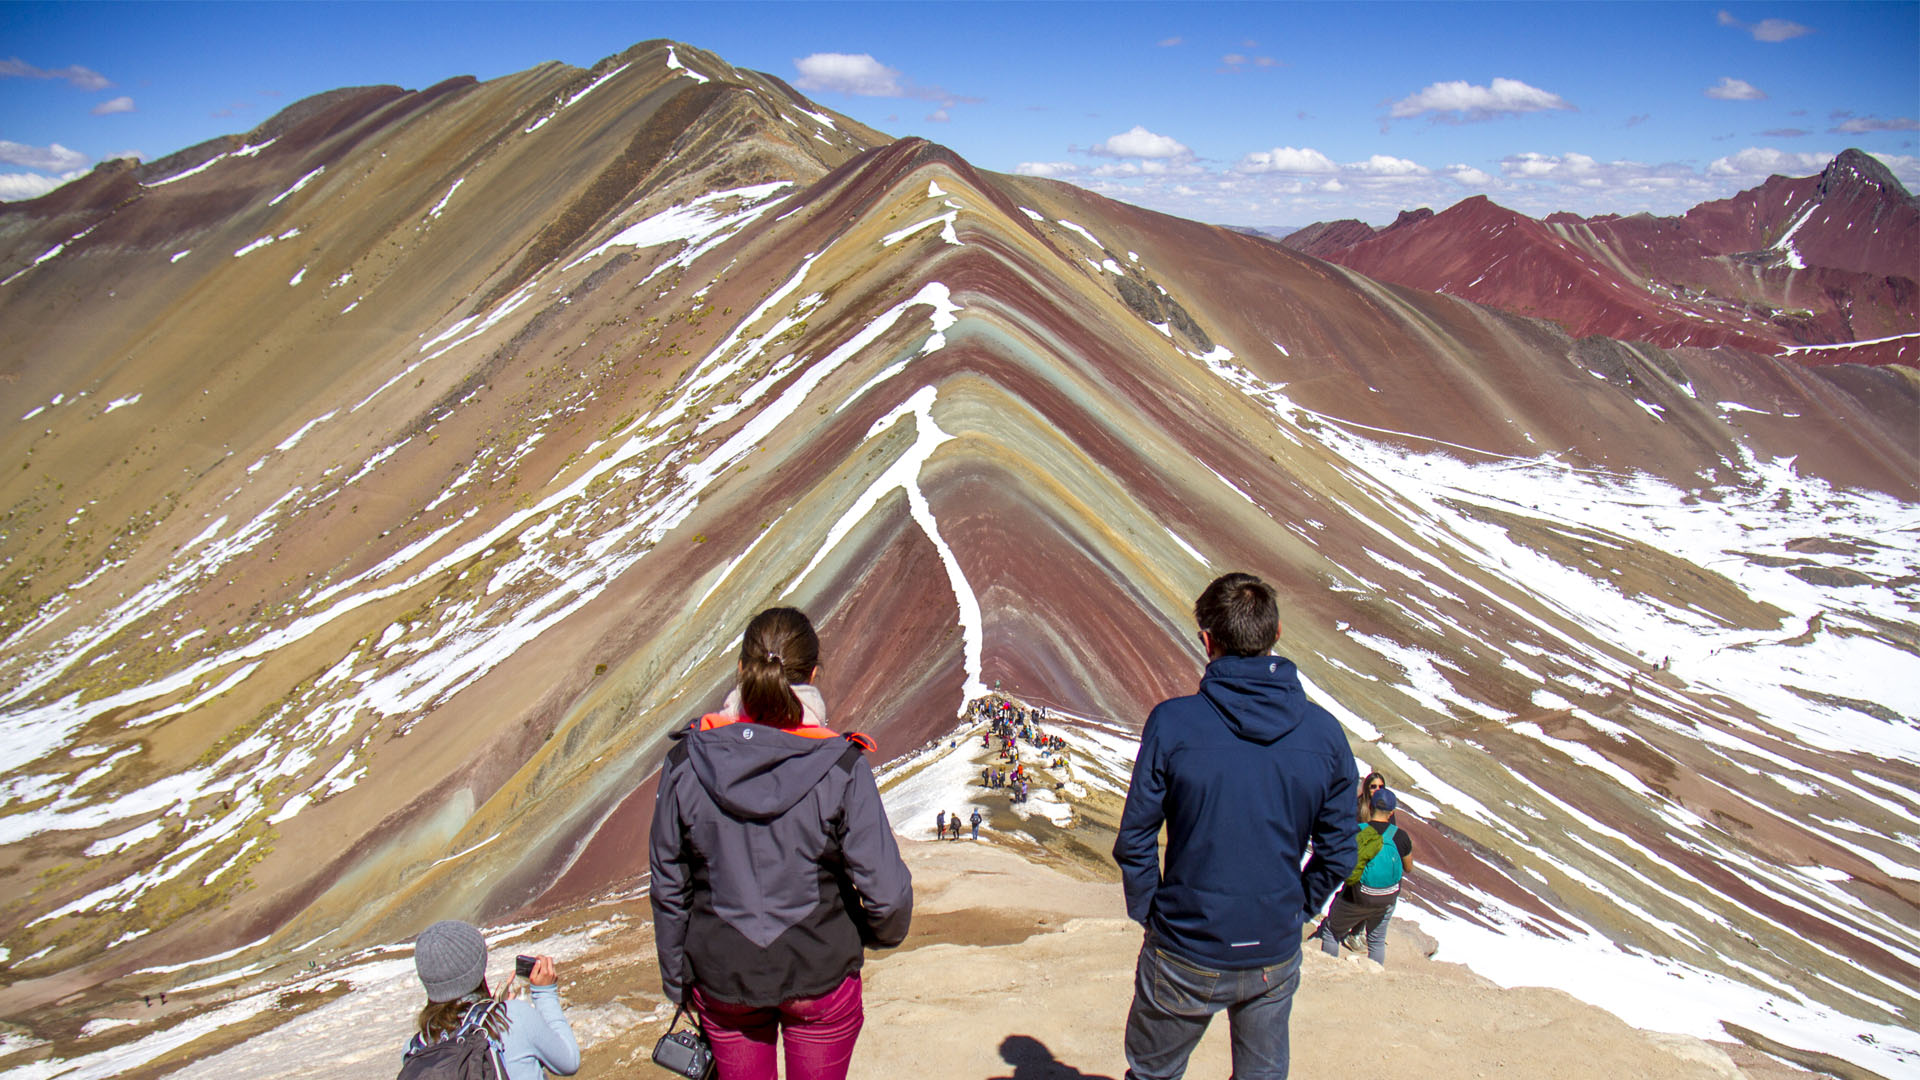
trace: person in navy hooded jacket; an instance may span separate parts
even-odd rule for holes
[[[1146,927],[1125,1036],[1128,1080],[1178,1080],[1213,1013],[1228,1009],[1235,1080],[1285,1080],[1290,1060],[1288,1029],[1293,995],[1298,986],[1303,926],[1345,880],[1357,856],[1351,805],[1358,772],[1342,731],[1332,715],[1306,698],[1293,662],[1270,652],[1280,634],[1276,591],[1254,575],[1234,572],[1213,581],[1195,602],[1195,617],[1208,662],[1197,693],[1158,704],[1146,721],[1113,854],[1121,869],[1129,916]],[[1163,823],[1168,829],[1163,868],[1157,841]]]

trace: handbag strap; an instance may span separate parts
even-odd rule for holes
[[[670,1021],[666,1033],[671,1033],[687,1010],[684,1001],[676,1004],[676,1009],[673,1017]],[[693,1014],[693,1027],[705,1038],[704,1020],[696,1010]]]

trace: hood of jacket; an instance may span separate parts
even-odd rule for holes
[[[687,734],[689,762],[696,778],[724,811],[740,819],[769,820],[787,812],[820,782],[834,766],[849,744],[844,739],[811,737],[743,720]],[[803,684],[792,687],[803,705],[803,727],[825,728],[824,702],[816,688]],[[737,689],[728,698],[722,713],[737,718],[741,716]]]
[[[1262,745],[1273,743],[1299,725],[1307,701],[1294,663],[1285,657],[1270,655],[1216,658],[1207,665],[1199,693],[1221,710],[1228,728],[1240,738]]]

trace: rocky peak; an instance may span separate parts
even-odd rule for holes
[[[1378,235],[1372,227],[1356,219],[1340,219],[1334,221],[1314,223],[1294,231],[1279,240],[1283,246],[1317,257],[1355,245]]]
[[[1818,189],[1821,198],[1848,194],[1862,187],[1876,188],[1899,200],[1909,200],[1911,196],[1890,170],[1878,159],[1858,148],[1850,148],[1837,155],[1821,174]]]
[[[1414,209],[1401,211],[1394,222],[1383,231],[1389,231],[1416,224],[1434,216],[1434,211],[1427,206]]]

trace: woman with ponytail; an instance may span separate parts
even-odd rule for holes
[[[650,845],[651,899],[661,976],[667,997],[696,1011],[712,1044],[720,1080],[775,1080],[779,1044],[784,1044],[787,1080],[845,1080],[863,1017],[860,974],[865,947],[892,947],[906,937],[912,905],[911,884],[864,753],[874,747],[862,734],[840,735],[828,728],[824,701],[812,682],[819,671],[819,639],[803,612],[776,607],[758,614],[745,628],[738,665],[739,684],[722,707],[679,732],[660,773]]]

